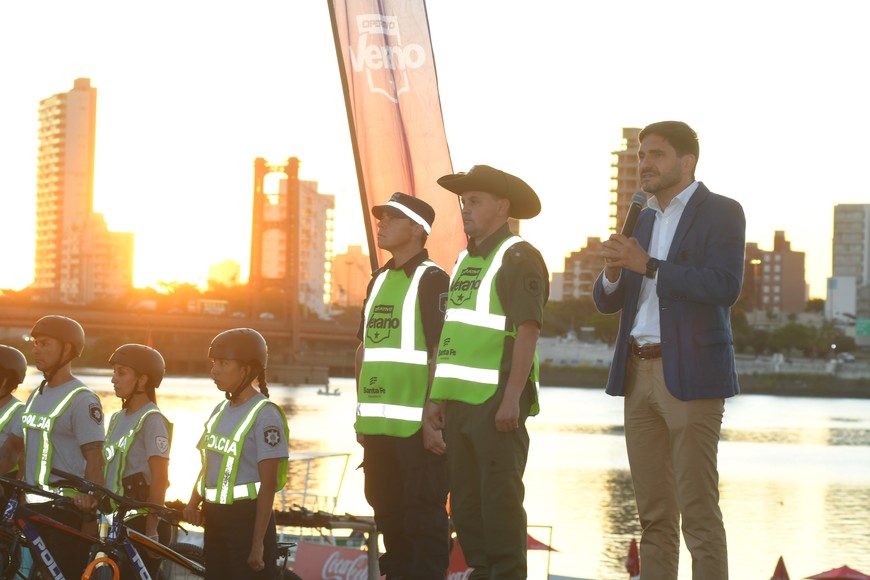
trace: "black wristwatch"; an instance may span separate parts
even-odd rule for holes
[[[654,279],[658,270],[660,263],[658,259],[651,257],[648,261],[646,265],[646,270],[645,275],[647,278]]]

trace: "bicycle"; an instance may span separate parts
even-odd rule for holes
[[[26,504],[20,502],[16,493],[9,498],[0,523],[0,542],[3,546],[0,550],[0,566],[2,566],[2,577],[7,580],[16,579],[34,579],[40,572],[43,578],[54,580],[67,580],[37,529],[35,523],[50,526],[101,549],[106,546],[99,539],[60,522],[32,509]],[[52,508],[78,511],[70,498],[25,482],[0,476],[0,481],[17,490],[47,498]],[[21,570],[24,550],[28,550],[32,556],[33,566],[28,570]]]
[[[117,507],[111,526],[105,538],[91,549],[88,568],[82,580],[119,580],[119,570],[128,564],[140,580],[180,580],[205,577],[204,555],[201,547],[191,543],[175,542],[167,547],[138,532],[123,525],[124,518],[129,511],[144,509],[173,525],[182,529],[178,522],[182,519],[180,510],[118,495],[105,487],[59,469],[52,469],[52,473],[63,479],[56,485],[75,489],[99,497],[101,507],[107,499],[113,501]],[[164,559],[159,579],[152,579],[145,566],[137,545],[153,552]],[[278,563],[282,580],[302,580],[293,571],[286,568],[289,550],[295,543],[280,543]],[[107,555],[99,558],[97,552],[103,552]],[[105,563],[108,567],[99,566]]]
[[[52,473],[63,479],[54,485],[72,488],[98,497],[100,508],[106,506],[107,500],[114,502],[116,509],[106,537],[91,549],[88,566],[83,575],[83,580],[118,580],[120,570],[128,566],[140,580],[154,580],[146,568],[140,549],[144,548],[164,560],[163,565],[167,570],[161,569],[160,578],[200,578],[206,576],[202,552],[198,546],[178,543],[166,546],[124,525],[125,516],[133,510],[145,510],[156,515],[161,519],[177,527],[182,517],[179,511],[168,507],[119,495],[105,487],[59,469],[52,469]],[[112,509],[100,509],[105,514]],[[98,552],[103,552],[105,556],[97,557]]]

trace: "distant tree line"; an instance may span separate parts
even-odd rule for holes
[[[834,350],[831,345],[836,345],[835,352],[852,352],[856,347],[854,339],[845,335],[842,329],[827,320],[820,326],[800,324],[793,321],[772,330],[753,327],[749,322],[744,309],[745,302],[739,301],[732,309],[732,328],[736,352],[744,354],[765,355],[779,352],[788,355],[795,353],[811,358],[828,358]],[[620,315],[604,315],[598,312],[591,299],[574,299],[558,302],[550,302],[545,306],[543,336],[564,336],[572,331],[579,336],[584,328],[591,329],[594,338],[611,344],[616,340]],[[822,312],[825,302],[819,298],[807,302],[807,312]]]
[[[72,312],[80,308],[105,310],[154,312],[160,314],[191,314],[190,303],[198,299],[227,300],[227,315],[242,313],[246,316],[258,317],[259,312],[251,312],[252,298],[248,284],[228,285],[210,281],[208,289],[202,289],[195,284],[183,282],[157,282],[156,287],[131,288],[123,295],[113,300],[102,300],[94,304],[83,306],[74,306],[66,304],[58,304],[59,311]],[[283,290],[276,288],[265,288],[258,297],[259,311],[274,313],[280,317],[285,309],[285,302]],[[39,294],[28,287],[19,291],[9,290],[0,290],[0,303],[11,307],[17,304],[46,303],[38,299]],[[337,322],[356,322],[359,318],[360,306],[352,306],[341,312],[335,312],[331,319]],[[311,312],[302,304],[300,313],[303,318],[316,317],[317,313]]]

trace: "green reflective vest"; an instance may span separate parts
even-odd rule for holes
[[[113,461],[118,462],[113,481],[106,481],[105,485],[119,495],[125,495],[122,481],[125,475],[127,456],[129,451],[136,436],[143,426],[147,417],[155,413],[162,415],[158,408],[150,408],[140,416],[135,425],[124,435],[114,442],[110,443],[109,441],[115,429],[121,413],[125,413],[123,409],[112,416],[108,427],[104,452],[105,462],[104,475],[108,474],[110,465]],[[172,435],[172,424],[167,421],[169,426],[170,444]]]
[[[35,468],[35,484],[46,490],[64,493],[66,495],[73,495],[77,493],[65,488],[61,490],[54,488],[49,485],[50,472],[52,464],[53,448],[50,440],[51,432],[55,419],[64,413],[78,393],[89,390],[86,386],[80,385],[62,398],[48,414],[30,413],[34,401],[41,395],[37,392],[30,397],[22,414],[23,439],[25,448],[29,445],[38,444],[38,456],[39,460]],[[28,435],[31,430],[39,431],[39,435],[34,435],[36,441]]]
[[[263,407],[271,402],[264,398],[255,403],[230,437],[215,433],[214,430],[230,401],[223,401],[218,410],[205,424],[205,432],[200,447],[202,458],[203,470],[197,485],[200,496],[210,503],[231,504],[236,500],[256,498],[260,487],[259,481],[236,485],[239,466],[238,459],[241,455],[245,437],[252,427],[258,414]],[[205,485],[209,451],[218,453],[222,456],[217,487],[209,487]],[[287,482],[288,459],[284,459],[278,465],[278,479],[276,489],[281,490]],[[279,406],[275,405],[283,418],[285,437],[289,442],[289,430],[285,414]]]
[[[14,415],[17,409],[25,405],[19,400],[12,398],[10,401],[10,405],[0,418],[0,432],[6,426]],[[10,472],[16,471],[19,466],[16,459],[16,462],[9,471]]]
[[[380,273],[374,283],[364,313],[365,332],[363,358],[357,390],[358,401],[355,428],[358,433],[409,437],[420,429],[429,381],[429,359],[423,330],[418,297],[419,282],[426,270],[436,265],[427,259],[418,266],[410,278],[403,269],[387,270]]]
[[[496,277],[502,265],[504,255],[510,247],[522,241],[519,236],[511,236],[503,241],[488,257],[469,255],[466,249],[459,256],[451,278],[444,324],[437,354],[435,376],[430,395],[433,400],[456,400],[471,404],[480,404],[491,398],[497,390],[501,365],[507,340],[516,336],[516,327],[507,328],[507,318],[496,288]],[[529,414],[534,416],[540,411],[537,398],[538,376],[538,359],[536,351],[530,377],[536,388],[536,395]]]

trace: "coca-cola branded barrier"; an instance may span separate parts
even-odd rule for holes
[[[293,569],[303,580],[368,580],[367,573],[368,556],[366,552],[357,549],[310,543],[306,542],[300,542],[297,549],[295,563]],[[473,570],[466,563],[461,549],[457,542],[451,555],[449,568],[445,580],[467,580]]]
[[[367,552],[357,549],[304,542],[300,542],[297,548],[294,569],[297,575],[306,580],[368,580],[368,557]]]

